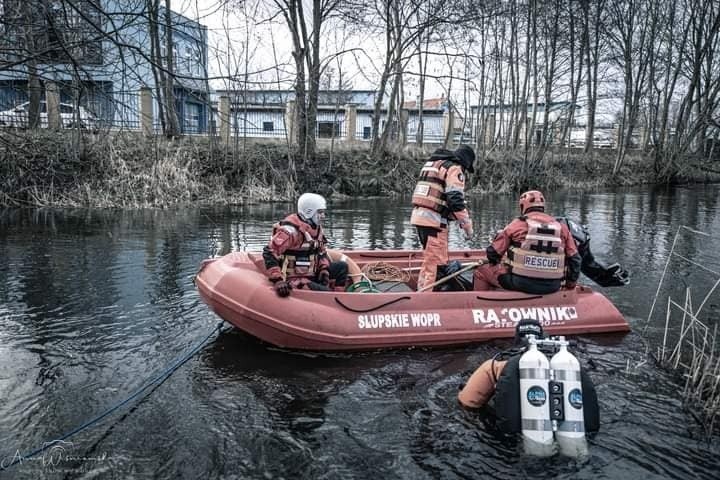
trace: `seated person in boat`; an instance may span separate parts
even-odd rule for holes
[[[491,403],[498,418],[498,426],[506,433],[519,433],[521,428],[519,360],[528,347],[527,335],[532,335],[539,339],[543,338],[543,329],[539,322],[533,319],[521,319],[516,326],[514,343],[513,347],[496,355],[482,363],[461,388],[458,394],[459,404],[468,409],[479,409]],[[581,367],[580,374],[582,386],[583,412],[585,420],[584,430],[590,432],[599,430],[599,409],[596,392],[592,381]]]
[[[465,203],[464,194],[465,179],[468,172],[473,173],[474,151],[468,145],[462,145],[454,151],[442,149],[436,150],[422,168],[419,179],[412,196],[413,211],[411,217],[411,224],[415,226],[423,249],[423,262],[418,276],[417,289],[420,290],[436,281],[438,268],[448,264],[448,228],[451,221],[456,220],[468,239],[473,236],[473,226]]]
[[[326,250],[327,240],[322,229],[322,222],[325,216],[326,202],[322,196],[312,193],[305,193],[299,197],[297,205],[298,213],[290,215],[273,226],[273,232],[269,244],[262,250],[267,276],[279,296],[284,297],[288,296],[292,288],[301,288],[305,286],[313,290],[329,291],[335,288],[344,289],[348,278],[348,265],[344,261],[331,262]]]
[[[590,249],[590,235],[587,228],[565,217],[556,217],[557,221],[563,223],[567,226],[575,241],[579,253],[582,259],[581,268],[581,272],[600,286],[604,287],[623,286],[628,284],[630,280],[629,272],[617,263],[607,266],[596,260]]]
[[[476,269],[473,280],[474,290],[484,291],[494,288],[502,288],[532,294],[547,294],[557,292],[565,279],[565,288],[574,289],[579,275],[582,261],[573,238],[566,224],[561,223],[545,212],[545,201],[542,193],[534,190],[523,193],[520,197],[519,203],[521,216],[515,219],[498,233],[486,252],[488,263]]]

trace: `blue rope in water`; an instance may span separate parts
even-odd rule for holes
[[[204,345],[213,335],[217,331],[221,333],[223,322],[219,322],[216,328],[209,334],[195,347],[165,370],[158,376],[141,387],[126,399],[118,403],[99,415],[58,438],[46,443],[42,446],[26,454],[19,456],[8,465],[0,465],[0,471],[4,471],[17,464],[27,459],[35,456],[45,451],[57,443],[62,441],[88,428],[108,416],[134,399],[151,386],[157,383],[161,383],[192,357],[201,350]]]

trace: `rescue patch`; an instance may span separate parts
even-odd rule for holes
[[[526,267],[540,269],[546,269],[551,270],[560,268],[560,259],[552,257],[545,257],[526,255],[524,261],[524,266]]]
[[[415,189],[414,192],[415,195],[423,196],[427,196],[429,193],[429,186],[424,184],[418,184]]]

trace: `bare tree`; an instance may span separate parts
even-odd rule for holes
[[[165,25],[164,35],[165,43],[165,74],[164,89],[165,93],[164,97],[165,103],[165,125],[166,123],[165,136],[172,137],[179,135],[180,131],[177,112],[175,105],[175,98],[174,89],[175,85],[174,50],[173,32],[175,27],[172,17],[173,13],[171,9],[171,0],[166,0],[164,15]]]
[[[292,55],[295,63],[296,77],[294,86],[296,107],[297,140],[302,152],[302,158],[306,161],[315,156],[316,140],[316,126],[318,94],[322,67],[320,54],[321,42],[321,30],[324,24],[338,8],[340,0],[312,0],[312,12],[306,13],[302,0],[272,0],[283,16],[291,36],[293,47]]]
[[[586,82],[587,92],[587,118],[585,136],[585,152],[592,151],[598,101],[599,73],[601,62],[601,52],[604,45],[603,41],[604,37],[601,33],[606,9],[606,0],[580,0],[583,16],[583,36],[585,43],[586,62],[588,71]]]
[[[576,14],[580,11],[577,6],[579,2],[572,0],[568,0],[567,5],[567,11],[569,38],[568,38],[569,72],[570,108],[567,121],[561,136],[561,144],[565,144],[569,140],[569,136],[574,123],[580,88],[583,75],[585,49],[587,45],[587,40],[585,37],[588,33],[587,29],[582,29],[578,37],[578,27],[581,25],[576,22],[576,17],[582,17]]]
[[[720,49],[720,6],[713,2],[703,2],[699,0],[690,0],[688,5],[693,13],[688,17],[691,41],[685,63],[685,73],[688,84],[679,106],[675,127],[675,134],[672,142],[671,161],[666,167],[663,177],[670,180],[679,169],[678,161],[688,152],[693,151],[702,155],[709,128],[718,128],[718,113],[720,109],[720,70],[718,57]]]
[[[649,66],[654,60],[654,52],[653,45],[656,39],[657,25],[657,12],[652,3],[639,0],[612,0],[609,5],[611,22],[607,31],[613,47],[615,61],[623,73],[624,86],[623,107],[619,130],[616,158],[612,173],[617,174],[623,162],[627,149],[631,144],[639,112],[640,101],[647,88],[646,80]]]

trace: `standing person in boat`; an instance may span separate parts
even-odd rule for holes
[[[474,172],[473,163],[475,159],[475,154],[472,148],[466,145],[461,145],[454,151],[439,149],[435,151],[421,169],[420,177],[413,193],[412,200],[413,209],[410,223],[415,226],[423,249],[423,262],[419,273],[417,286],[419,291],[436,281],[439,267],[444,267],[448,262],[448,231],[449,223],[454,220],[464,231],[467,240],[473,237],[473,225],[465,203],[464,192],[466,174]]]
[[[292,214],[273,226],[273,232],[269,244],[262,250],[267,276],[279,296],[284,297],[288,296],[292,288],[301,288],[305,286],[313,290],[330,291],[333,287],[344,288],[348,278],[348,264],[342,261],[331,262],[326,250],[327,240],[322,229],[326,208],[326,201],[322,196],[312,193],[303,193],[297,203],[297,214]]]
[[[528,347],[527,336],[532,335],[541,340],[544,334],[542,327],[538,321],[533,319],[521,319],[516,326],[513,347],[496,355],[479,366],[461,388],[458,394],[459,404],[468,409],[479,409],[490,403],[491,399],[498,418],[498,427],[507,433],[520,433],[520,415],[519,359]],[[585,431],[590,432],[599,430],[599,408],[595,388],[589,376],[581,369],[583,408],[585,419]]]
[[[581,268],[581,272],[600,286],[605,287],[623,286],[628,284],[630,280],[629,272],[617,263],[607,266],[596,260],[590,248],[590,235],[586,227],[581,225],[566,217],[556,217],[557,222],[566,224],[574,239],[579,253],[582,259]]]
[[[474,274],[474,290],[489,290],[494,287],[541,295],[557,292],[561,287],[564,278],[566,289],[574,289],[579,276],[582,261],[573,238],[566,224],[561,223],[545,212],[545,200],[543,194],[535,189],[521,194],[519,201],[521,215],[500,231],[486,251],[488,263],[477,268]]]

